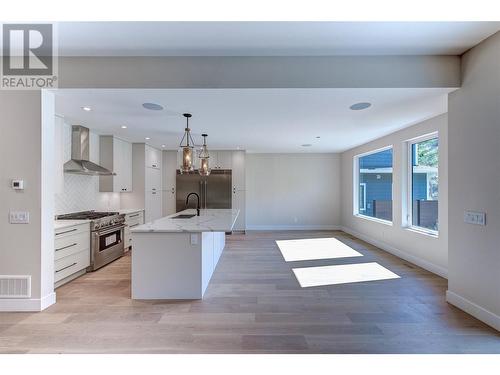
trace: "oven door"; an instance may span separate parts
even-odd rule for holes
[[[93,232],[91,255],[92,254],[91,264],[92,270],[95,270],[122,256],[124,253],[124,245],[123,241],[124,231],[124,225],[112,228],[108,228],[98,231]]]

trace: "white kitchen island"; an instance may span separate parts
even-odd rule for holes
[[[196,214],[196,210],[190,209],[133,228],[131,232],[134,244],[132,254],[132,299],[202,299],[225,245],[225,232],[231,232],[239,213],[237,209],[211,209],[201,210],[200,215],[185,219],[174,218],[180,214]]]

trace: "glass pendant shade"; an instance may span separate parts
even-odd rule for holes
[[[186,126],[184,135],[181,141],[179,146],[178,157],[179,169],[180,173],[188,173],[194,171],[194,142],[191,136],[190,132],[189,123],[189,119],[192,115],[188,113],[182,114],[186,119]]]
[[[193,147],[181,147],[178,151],[178,157],[179,167],[180,173],[188,173],[193,171],[194,169],[193,157],[194,151]]]
[[[210,175],[211,170],[209,166],[209,153],[207,148],[206,141],[207,134],[202,134],[203,138],[204,138],[204,142],[199,154],[199,166],[198,171],[201,176],[206,176]]]

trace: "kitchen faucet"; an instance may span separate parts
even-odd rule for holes
[[[191,195],[195,195],[197,198],[197,216],[200,216],[200,197],[197,193],[193,192],[192,192],[188,194],[186,198],[186,208],[188,208],[189,199]]]

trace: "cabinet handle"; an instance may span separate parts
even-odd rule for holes
[[[77,243],[72,243],[74,244],[69,245],[59,248],[55,249],[55,251],[59,251],[64,249],[72,247],[77,245]]]
[[[141,214],[133,214],[135,215],[130,215],[129,218],[132,218],[137,217]]]
[[[156,188],[152,188],[153,191],[156,191]]]
[[[62,271],[73,266],[77,264],[77,262],[74,262],[74,263],[68,266],[62,268],[62,269],[54,271],[57,273]]]
[[[76,228],[66,231],[54,234],[57,235],[55,236],[60,235],[72,232],[77,231],[77,228]]]
[[[128,227],[131,228],[141,225],[139,224],[135,224],[130,226]]]

